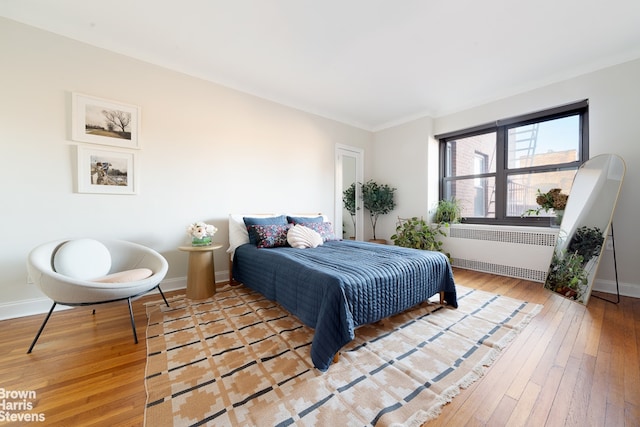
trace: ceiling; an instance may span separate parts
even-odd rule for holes
[[[502,0],[269,0],[110,0],[106,2],[83,0],[0,0],[1,16],[109,50],[243,91],[260,97],[369,130],[376,130],[424,116],[440,116],[581,74],[640,57],[640,0],[542,0],[534,1]]]

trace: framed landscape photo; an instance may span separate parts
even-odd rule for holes
[[[136,152],[113,149],[78,146],[77,173],[77,193],[84,193],[121,194],[129,195],[137,193],[137,173]]]
[[[77,141],[136,149],[140,149],[139,134],[140,112],[139,107],[77,93],[72,93],[72,139]]]

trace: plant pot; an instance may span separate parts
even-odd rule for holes
[[[560,227],[564,213],[564,210],[555,210],[555,215],[554,217],[550,217],[551,221],[551,227],[557,228]]]
[[[372,243],[385,244],[386,246],[387,242],[385,239],[369,239],[368,241]]]
[[[556,289],[556,292],[568,298],[572,299],[576,299],[577,295],[577,291],[573,289],[566,286],[564,286],[564,287]]]

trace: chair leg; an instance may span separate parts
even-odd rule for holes
[[[163,292],[160,287],[160,285],[158,285],[157,288],[161,295],[167,307],[170,307],[168,302]]]
[[[49,319],[57,304],[55,301],[54,301],[52,306],[43,322],[34,339],[32,343],[27,352],[27,354],[30,354],[43,330]]]
[[[131,324],[133,332],[135,344],[136,343],[137,345],[138,341],[134,317],[131,300],[131,298],[128,298],[127,300],[128,302],[130,314]]]

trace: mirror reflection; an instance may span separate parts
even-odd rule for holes
[[[343,209],[342,215],[343,237],[345,239],[355,239],[356,233],[356,203],[357,199],[356,194],[356,175],[355,171],[356,167],[356,162],[354,157],[350,157],[344,156],[342,164],[343,176],[342,185],[343,193],[342,191]]]
[[[363,150],[353,147],[337,145],[336,150],[335,179],[335,218],[334,229],[337,235],[341,235],[343,239],[348,239],[363,240],[363,216],[361,206],[362,201],[359,196],[360,186],[356,184],[363,181]]]
[[[560,227],[557,242],[545,284],[545,288],[586,305],[590,296],[598,265],[603,251],[625,172],[625,162],[617,155],[605,154],[593,158],[584,163],[577,171],[573,182]]]

